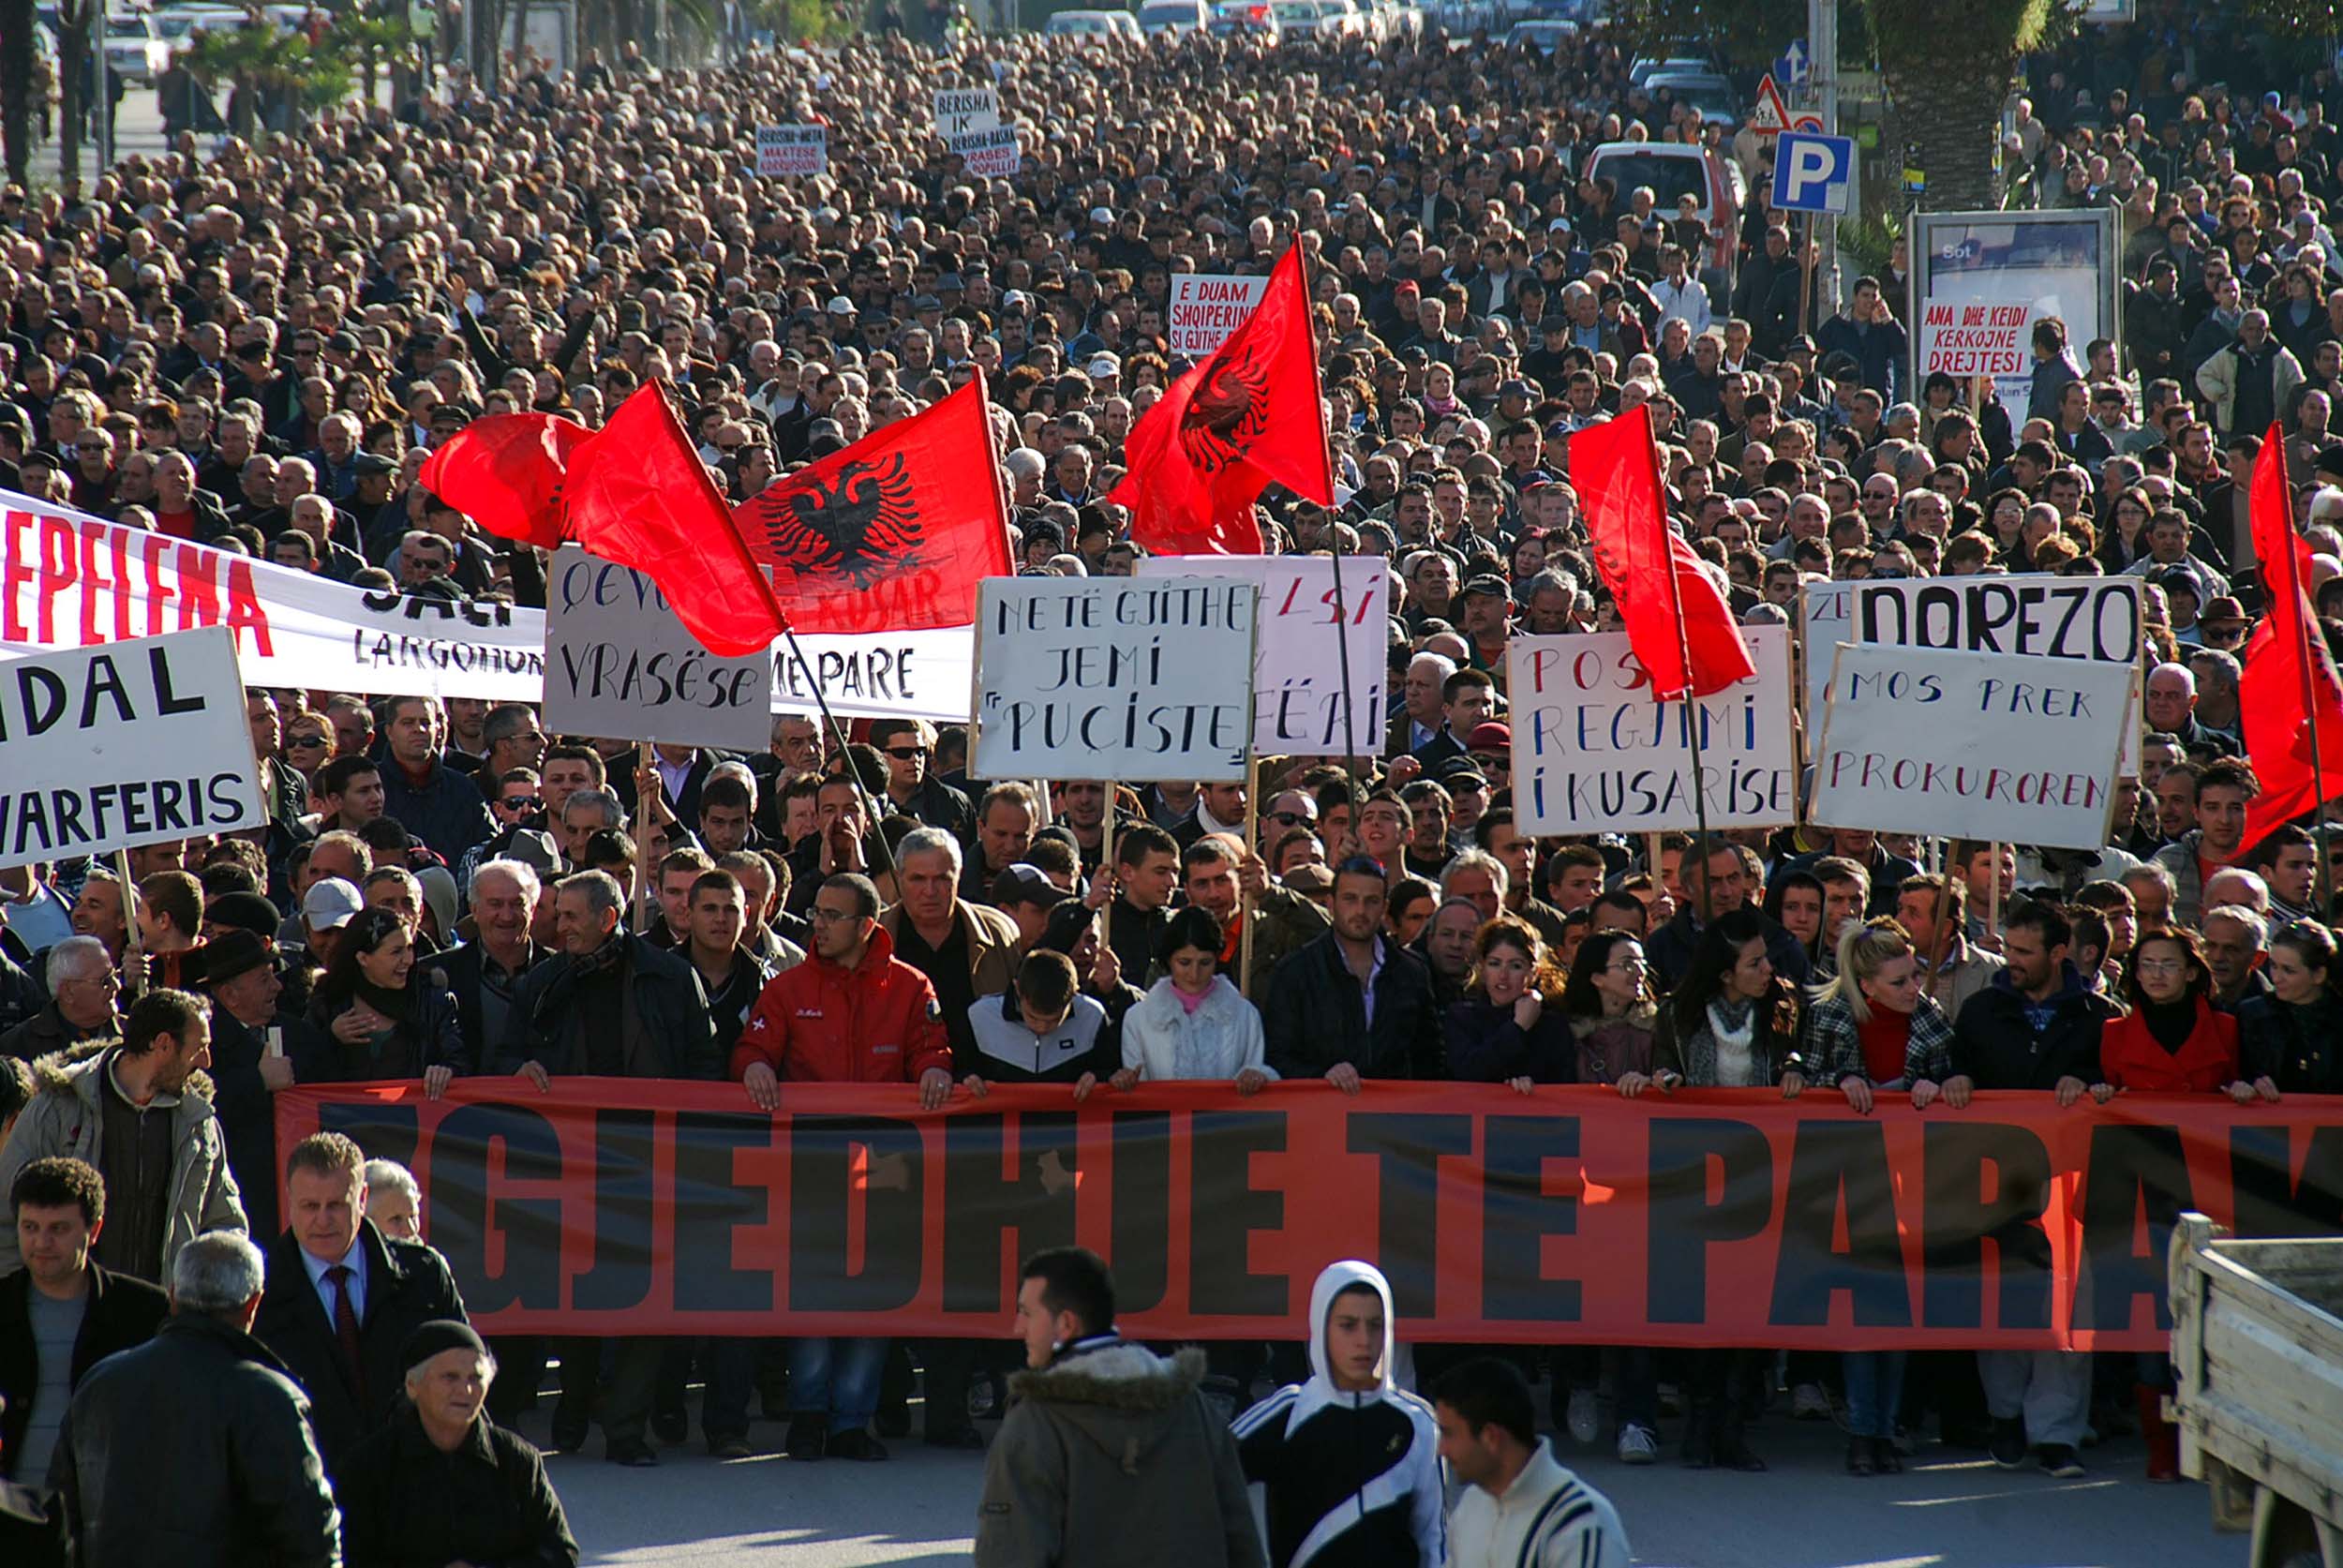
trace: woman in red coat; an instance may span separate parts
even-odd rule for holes
[[[2119,1092],[2212,1094],[2229,1091],[2240,1079],[2239,1032],[2235,1018],[2214,1010],[2209,999],[2213,980],[2197,934],[2189,930],[2162,929],[2142,933],[2127,959],[2123,985],[2131,1011],[2104,1026],[2100,1052],[2101,1080],[2091,1092],[2102,1103]],[[2178,1481],[2177,1433],[2162,1414],[2162,1397],[2171,1387],[2170,1362],[2162,1353],[2145,1352],[2139,1357],[2137,1396],[2141,1425],[2148,1444],[2147,1475],[2151,1481]],[[2150,1195],[2151,1232],[2169,1228],[2179,1205],[2167,1196]]]

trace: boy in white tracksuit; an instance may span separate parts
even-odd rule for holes
[[[1532,1395],[1515,1366],[1484,1356],[1451,1368],[1430,1390],[1440,1434],[1440,1455],[1464,1487],[1449,1518],[1447,1568],[1628,1568],[1631,1559],[1628,1541],[1611,1502],[1554,1460],[1547,1443],[1536,1437]]]

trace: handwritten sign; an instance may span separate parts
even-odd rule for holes
[[[1259,619],[1254,668],[1254,750],[1261,755],[1338,755],[1345,752],[1343,732],[1345,653],[1348,657],[1351,752],[1379,755],[1383,739],[1390,571],[1382,558],[1348,556],[1342,560],[1341,594],[1336,592],[1336,561],[1331,556],[1172,557],[1146,557],[1136,564],[1141,578],[1174,575],[1244,578],[1259,589]]]
[[[756,132],[755,173],[760,177],[818,174],[828,172],[828,127],[817,123],[759,127]]]
[[[1252,674],[1259,590],[1254,583],[1226,576],[1153,578],[987,578],[980,589],[973,775],[988,779],[1231,780],[1244,777],[1252,728]]]
[[[1657,701],[1623,632],[1514,637],[1507,648],[1515,824],[1531,837],[1695,829],[1700,790],[1710,829],[1777,826],[1795,820],[1797,768],[1792,747],[1792,689],[1788,632],[1782,627],[1745,627],[1757,675],[1694,703]],[[1702,754],[1698,781],[1694,778],[1694,739]]]
[[[1014,176],[1022,166],[1022,146],[1015,127],[998,126],[946,137],[947,151],[962,158],[968,172],[985,178],[1007,178]]]
[[[955,136],[993,128],[1000,124],[999,97],[996,90],[989,88],[940,89],[933,95],[937,134],[948,142]]]
[[[2016,376],[2024,373],[2030,366],[2032,308],[2026,305],[1931,299],[1924,304],[1920,334],[1922,376],[1942,373],[1959,378]]]
[[[1839,644],[1834,650],[1832,694],[1816,749],[1810,818],[1813,823],[2088,850],[2106,844],[2119,739],[2130,712],[2130,671],[2119,665],[1992,653],[1949,652],[1882,645]]]
[[[1248,318],[1267,291],[1268,276],[1186,274],[1173,275],[1166,325],[1172,353],[1195,359],[1211,353]]]
[[[2113,664],[2136,670],[2140,663],[2143,625],[2139,579],[2128,577],[2076,577],[2049,574],[1812,583],[1805,590],[1802,645],[1805,654],[1804,703],[1811,728],[1819,726],[1829,689],[1833,648],[1840,642],[1873,643],[1949,651],[1959,650]],[[2118,766],[2127,776],[2138,774],[2138,726],[2127,728]]]
[[[82,856],[261,826],[267,819],[260,793],[235,646],[227,627],[216,626],[93,648],[26,654],[8,664],[0,694],[0,867]]]
[[[690,635],[649,575],[603,560],[569,545],[555,559],[549,586],[545,657],[545,723],[553,732],[759,753],[769,739],[774,660],[769,653],[725,659],[710,653]]]

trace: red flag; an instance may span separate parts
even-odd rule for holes
[[[560,493],[569,461],[594,434],[575,421],[533,412],[488,415],[473,421],[427,457],[418,483],[495,534],[551,550],[561,542]]]
[[[1568,471],[1581,501],[1595,563],[1615,600],[1636,657],[1650,674],[1655,695],[1666,699],[1709,694],[1755,674],[1754,661],[1723,595],[1702,568],[1698,555],[1665,517],[1649,408],[1640,405],[1631,412],[1574,434],[1568,443]]]
[[[2343,794],[2343,679],[2339,679],[2308,596],[2312,548],[2293,526],[2291,490],[2285,476],[2283,430],[2274,423],[2257,458],[2250,489],[2250,530],[2264,581],[2268,610],[2247,645],[2240,685],[2240,722],[2247,756],[2251,758],[2262,791],[2248,806],[2245,844],[2255,844],[2272,829]],[[2318,769],[2312,764],[2314,726],[2319,743]]]
[[[1213,354],[1174,381],[1126,439],[1127,475],[1107,499],[1132,511],[1132,539],[1155,554],[1261,554],[1262,545],[1251,507],[1262,489],[1275,482],[1321,505],[1333,505],[1332,470],[1324,433],[1315,338],[1303,253],[1298,244],[1279,258],[1258,306]]]
[[[564,535],[604,560],[642,570],[655,579],[687,628],[709,651],[727,657],[766,650],[785,628],[779,608],[733,521],[730,512],[657,382],[647,382],[626,400],[593,438],[572,455],[563,500]]]
[[[783,478],[734,510],[734,517],[753,557],[774,571],[774,592],[798,631],[847,634],[972,624],[980,578],[1013,575],[1007,542],[1005,493],[980,371],[968,385],[918,414],[888,426],[848,447]]]

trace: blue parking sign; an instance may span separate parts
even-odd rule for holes
[[[1823,215],[1843,215],[1848,211],[1850,195],[1856,176],[1856,150],[1852,138],[1793,130],[1778,137],[1771,203],[1777,210]]]

